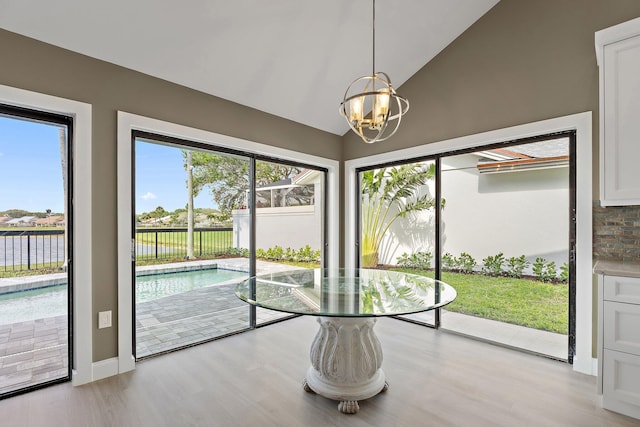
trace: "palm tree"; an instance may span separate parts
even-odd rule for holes
[[[361,180],[361,200],[362,204],[361,225],[361,267],[374,267],[378,264],[380,246],[385,235],[391,226],[397,219],[406,217],[409,213],[432,209],[435,205],[435,199],[428,194],[418,195],[419,188],[435,177],[435,164],[412,163],[399,166],[387,167],[363,172]]]

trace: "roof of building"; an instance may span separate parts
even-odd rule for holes
[[[33,222],[37,225],[52,225],[64,221],[64,216],[58,215],[48,217],[44,218],[39,218],[34,221]]]
[[[569,162],[569,142],[567,137],[549,140],[482,151],[475,154],[481,157],[477,164],[477,168],[480,173],[500,173],[526,170],[555,168],[568,166]]]
[[[25,216],[18,218],[14,218],[5,222],[5,224],[13,224],[30,223],[34,221],[37,217],[33,216]]]

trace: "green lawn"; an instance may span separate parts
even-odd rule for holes
[[[64,263],[60,262],[58,263],[31,263],[31,269],[27,269],[27,264],[20,265],[20,264],[14,266],[0,267],[0,278],[10,278],[28,276],[41,275],[59,273],[65,272],[59,268]]]
[[[445,308],[446,310],[557,333],[568,334],[568,286],[565,282],[560,284],[548,283],[526,279],[518,279],[506,277],[492,277],[479,274],[466,274],[443,272],[442,280],[455,288],[457,292],[457,299]],[[394,270],[401,271],[433,277],[434,271],[394,268]]]

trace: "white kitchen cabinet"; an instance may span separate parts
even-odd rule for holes
[[[598,367],[598,386],[602,396],[603,407],[607,409],[640,419],[640,277],[624,277],[601,274],[598,279],[599,284]]]
[[[640,205],[640,17],[630,21],[599,31],[595,34],[596,52],[599,68],[600,104],[600,198],[602,206]]]

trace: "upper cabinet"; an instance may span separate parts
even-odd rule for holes
[[[601,206],[640,205],[640,17],[630,21],[599,31],[595,35],[596,53],[599,69],[600,105],[600,196]]]

